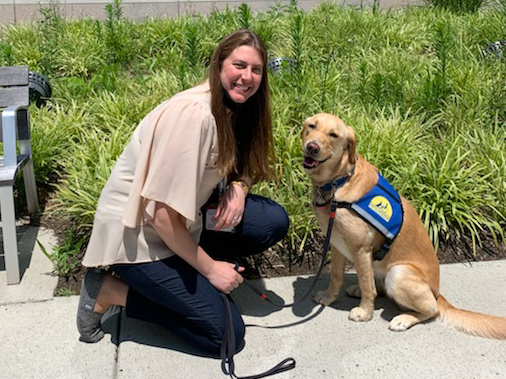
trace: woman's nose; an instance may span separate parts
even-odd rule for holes
[[[251,70],[250,68],[247,68],[243,70],[242,75],[242,79],[248,81],[251,79],[252,75]]]

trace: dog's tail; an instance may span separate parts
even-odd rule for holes
[[[473,335],[488,338],[506,340],[506,317],[499,317],[455,308],[440,294],[437,299],[437,302],[439,310],[439,315],[438,319],[442,321],[445,325],[453,327],[463,332]]]

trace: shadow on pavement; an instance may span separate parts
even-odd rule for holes
[[[194,347],[179,337],[156,325],[126,317],[124,311],[117,309],[103,319],[103,328],[106,333],[111,335],[111,341],[118,346],[122,343],[134,342],[140,344],[173,350],[195,356],[214,358],[220,357],[211,355]],[[274,325],[262,325],[261,317],[265,317],[271,314],[282,311],[279,307],[269,303],[262,299],[248,287],[244,285],[233,291],[232,296],[242,314],[248,316],[259,317],[258,323],[247,323],[247,327],[255,327],[267,329],[277,329],[294,327],[307,322],[319,316],[323,311],[325,307],[312,301],[312,296],[318,291],[327,288],[329,277],[326,273],[319,279],[313,292],[305,301],[294,306],[290,311],[299,319]],[[388,321],[400,312],[396,304],[386,297],[381,296],[376,299],[375,306],[376,310],[382,309],[380,317]],[[291,299],[300,299],[311,285],[314,277],[299,277],[286,283],[291,283],[294,295]],[[359,304],[360,299],[347,296],[343,293],[337,301],[328,307],[336,311],[348,312]],[[274,292],[266,289],[264,280],[255,280],[254,284],[273,301],[279,304],[289,303]],[[343,289],[357,283],[356,274],[346,274]]]
[[[20,271],[20,276],[22,280],[25,271],[29,268],[32,257],[32,254],[35,246],[39,228],[38,226],[28,225],[23,225],[19,226],[16,226],[16,234],[18,246],[19,261]],[[4,251],[3,236],[0,232],[0,271],[5,271]]]
[[[102,320],[102,327],[105,333],[111,335],[111,342],[117,346],[124,343],[133,342],[138,344],[156,347],[176,351],[194,356],[213,358],[219,358],[219,356],[210,354],[205,351],[197,349],[178,336],[155,324],[150,323],[130,318],[125,315],[125,311],[118,307],[110,314],[105,316]]]

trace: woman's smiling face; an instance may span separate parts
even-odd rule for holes
[[[254,47],[247,45],[243,45],[234,49],[230,55],[223,61],[220,74],[222,86],[228,94],[231,100],[240,104],[246,102],[251,96],[255,94],[261,84],[263,72],[263,62],[259,53]]]

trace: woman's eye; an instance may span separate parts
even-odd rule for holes
[[[253,68],[252,71],[256,74],[262,74],[262,68],[256,67],[257,68]]]

